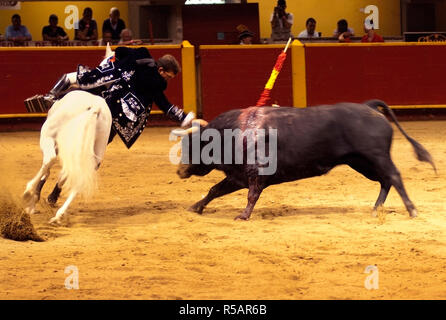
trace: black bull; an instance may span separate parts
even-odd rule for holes
[[[201,214],[206,205],[216,198],[244,188],[248,188],[248,203],[244,211],[235,218],[248,220],[262,191],[270,185],[322,175],[328,172],[337,165],[346,164],[369,179],[380,183],[381,189],[374,207],[374,211],[385,202],[391,185],[395,187],[402,199],[411,217],[416,217],[417,211],[407,194],[399,172],[391,159],[390,152],[393,130],[389,122],[378,108],[383,107],[389,114],[398,128],[412,145],[418,160],[428,162],[435,168],[431,155],[423,146],[406,134],[399,124],[393,112],[383,101],[371,100],[363,104],[343,103],[301,109],[290,107],[254,107],[229,111],[222,114],[206,125],[200,127],[199,131],[201,135],[211,128],[218,131],[223,138],[225,129],[236,130],[243,133],[248,129],[264,129],[266,133],[266,151],[271,140],[268,129],[275,127],[277,140],[277,168],[274,174],[263,175],[259,174],[259,163],[248,163],[246,154],[241,164],[234,162],[234,153],[232,157],[233,162],[204,164],[203,161],[192,162],[193,140],[192,128],[187,131],[175,132],[179,135],[186,136],[192,143],[185,144],[183,139],[182,161],[177,172],[181,178],[187,178],[193,175],[203,176],[215,169],[223,171],[227,177],[212,187],[206,197],[192,206],[190,210]],[[225,152],[237,153],[234,148],[225,148],[223,143],[221,159]],[[203,139],[198,150],[201,151],[211,139],[207,142]],[[244,137],[243,149],[246,151],[248,137]]]

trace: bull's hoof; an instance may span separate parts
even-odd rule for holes
[[[243,220],[247,221],[249,220],[249,216],[239,215],[235,217],[234,220]]]
[[[203,212],[203,209],[205,208],[197,206],[194,205],[190,207],[189,206],[188,211],[200,214],[200,216]]]
[[[381,205],[377,207],[374,207],[372,212],[371,215],[372,217],[377,218],[381,218],[386,215],[383,205]]]
[[[410,217],[412,218],[416,218],[418,215],[417,211],[418,210],[414,209],[410,211]]]

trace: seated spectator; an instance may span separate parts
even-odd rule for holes
[[[125,45],[138,45],[142,44],[142,40],[137,39],[133,40],[132,35],[132,33],[130,29],[123,29],[121,32],[120,36],[120,40],[118,43],[118,44]]]
[[[104,46],[108,45],[107,44],[107,43],[114,44],[118,41],[112,39],[112,32],[106,30],[103,34],[103,38],[99,40],[99,45]]]
[[[248,30],[246,30],[239,34],[240,45],[249,45],[253,44],[253,38],[254,34],[250,31]]]
[[[298,36],[298,38],[316,38],[320,37],[318,32],[315,31],[316,25],[316,21],[315,19],[310,17],[310,18],[307,19],[306,24],[306,29],[301,32]]]
[[[365,35],[362,37],[361,42],[367,43],[374,42],[384,42],[383,38],[378,34],[375,31],[373,25],[373,20],[370,20],[370,23],[364,23],[364,29]]]
[[[103,22],[102,31],[103,35],[105,31],[109,31],[112,32],[112,39],[115,40],[119,41],[122,30],[126,28],[125,22],[121,19],[120,18],[120,14],[119,10],[115,7],[113,7],[110,11],[110,17]]]
[[[292,24],[293,26],[294,17],[292,13],[288,13],[285,11],[287,6],[285,0],[278,0],[277,5],[274,9],[274,11],[271,16],[270,20],[272,31],[271,37],[273,41],[287,40],[292,37],[291,30]]]
[[[80,40],[84,41],[97,40],[98,38],[97,24],[95,20],[93,19],[92,18],[93,12],[91,8],[90,7],[86,7],[83,12],[83,18],[79,21],[78,25],[78,29],[75,30],[75,40]]]
[[[334,32],[333,36],[339,40],[339,42],[351,42],[351,37],[354,37],[354,31],[353,29],[348,27],[348,23],[346,19],[342,19],[337,22],[337,28]]]
[[[12,23],[12,25],[8,26],[6,29],[5,35],[5,39],[8,41],[12,41],[16,44],[22,44],[26,41],[31,41],[32,37],[25,25],[21,25],[21,19],[20,15],[16,14],[14,14],[11,19]]]
[[[241,45],[246,45],[253,44],[253,41],[254,33],[251,32],[245,25],[241,24],[237,26],[237,29],[239,33],[238,38],[240,42]]]
[[[49,18],[49,25],[42,28],[42,36],[44,41],[50,41],[57,42],[64,41],[68,40],[68,36],[65,31],[61,27],[57,26],[58,22],[58,18],[56,14],[51,14]]]

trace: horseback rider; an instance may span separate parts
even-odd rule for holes
[[[186,115],[183,110],[169,102],[163,91],[167,88],[168,81],[175,77],[181,68],[177,60],[172,56],[167,54],[155,61],[145,47],[136,48],[118,47],[115,51],[114,57],[110,57],[93,70],[82,65],[78,66],[77,71],[63,75],[47,95],[43,96],[47,109],[57,100],[74,87],[102,96],[106,101],[110,109],[113,119],[109,143],[117,133],[129,149],[142,132],[145,126],[152,107],[153,101],[170,119],[180,122],[182,127],[188,126],[195,117],[194,113],[190,112]]]

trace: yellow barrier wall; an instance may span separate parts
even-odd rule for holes
[[[196,76],[195,53],[195,48],[187,41],[183,41],[182,46],[181,52],[182,58],[182,74],[183,96],[183,108],[186,113],[192,111],[197,113],[197,89]]]
[[[74,29],[68,29],[64,24],[73,25],[73,17],[77,10],[79,19],[81,19],[84,8],[88,6],[92,8],[93,12],[93,17],[96,21],[98,26],[98,38],[102,38],[102,22],[109,17],[110,8],[117,7],[120,11],[120,16],[125,22],[127,27],[129,25],[128,18],[128,5],[126,1],[38,1],[32,2],[20,2],[21,10],[10,10],[6,9],[0,10],[0,33],[5,35],[5,30],[11,23],[11,16],[16,13],[21,16],[22,25],[26,26],[30,32],[33,40],[38,41],[42,40],[42,28],[48,24],[50,14],[55,14],[59,17],[58,25],[66,31],[70,40],[74,40]]]
[[[360,11],[369,5],[377,5],[379,12],[379,32],[384,36],[401,36],[401,17],[399,0],[350,0],[346,1],[332,0],[319,0],[315,1],[303,0],[287,0],[287,11],[293,13],[295,20],[292,29],[293,34],[297,36],[305,27],[305,22],[308,17],[314,17],[317,21],[317,31],[322,32],[323,36],[331,36],[338,20],[344,18],[348,20],[349,24],[359,36],[363,33],[363,23],[368,14]],[[0,33],[4,34],[5,28],[10,24],[12,14],[19,13],[22,17],[22,23],[29,28],[34,40],[41,40],[41,33],[42,27],[48,24],[48,17],[52,12],[59,16],[59,25],[63,27],[73,40],[75,32],[64,27],[65,20],[71,13],[65,13],[65,7],[72,5],[78,7],[79,18],[81,18],[84,7],[89,6],[93,9],[93,17],[98,23],[100,34],[103,20],[107,18],[111,7],[115,6],[120,9],[121,17],[128,26],[128,1],[121,1],[35,1],[30,2],[21,2],[21,10],[0,10]],[[277,0],[250,0],[247,2],[259,3],[260,36],[267,39],[271,34],[270,17]]]
[[[307,97],[306,86],[306,72],[305,53],[305,49],[303,44],[299,40],[294,40],[291,46],[291,53],[292,75],[293,97],[293,105],[297,107],[307,107],[307,102],[306,95]]]
[[[294,17],[294,23],[292,29],[293,34],[296,36],[304,29],[307,18],[312,17],[316,19],[317,23],[317,31],[322,32],[322,36],[328,37],[332,35],[338,20],[344,18],[349,22],[349,26],[353,28],[356,35],[363,35],[363,25],[365,18],[370,14],[366,14],[360,10],[370,5],[374,5],[378,7],[379,15],[379,33],[384,36],[401,36],[400,0],[350,0],[346,1],[334,0],[319,0],[315,1],[303,0],[287,0],[287,12],[293,13]],[[271,33],[270,16],[277,4],[277,0],[247,0],[251,3],[259,3],[259,9],[260,33],[262,38],[269,38]]]

